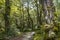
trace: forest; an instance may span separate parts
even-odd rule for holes
[[[60,0],[0,0],[0,40],[60,40]]]

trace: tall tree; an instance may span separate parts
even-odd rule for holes
[[[27,0],[27,10],[28,20],[27,24],[29,25],[27,26],[30,30],[30,27],[33,31],[33,21],[31,17],[30,18],[29,7],[29,0]]]
[[[10,27],[9,23],[10,11],[10,0],[5,0],[5,12],[4,16],[5,22],[5,27],[6,35],[8,35],[9,27]]]
[[[43,9],[45,20],[46,25],[44,26],[46,27],[45,32],[47,35],[46,34],[44,40],[55,40],[54,36],[55,38],[55,34],[53,30],[54,26],[53,25],[53,20],[52,22],[53,18],[53,15],[54,17],[53,12],[54,12],[53,7],[53,0],[41,0]],[[48,31],[47,32],[47,30],[48,30]]]

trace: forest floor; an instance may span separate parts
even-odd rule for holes
[[[25,32],[27,33],[23,33],[19,36],[9,39],[10,40],[32,40],[33,36],[34,33],[35,35],[35,32]]]

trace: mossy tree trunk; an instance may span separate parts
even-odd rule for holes
[[[5,11],[4,15],[5,23],[5,30],[6,35],[7,37],[8,33],[10,27],[9,23],[10,11],[10,0],[5,0]]]
[[[54,4],[53,6],[53,0],[41,0],[41,2],[43,10],[45,21],[45,35],[44,40],[55,40],[55,33],[53,29],[54,27],[53,20],[54,12],[53,8]],[[47,32],[47,30],[48,30],[48,31]]]

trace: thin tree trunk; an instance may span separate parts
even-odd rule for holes
[[[8,32],[10,26],[9,23],[10,11],[10,1],[9,0],[5,0],[5,12],[4,16],[5,22],[5,31]]]
[[[28,19],[28,23],[27,21],[28,26],[27,27],[32,30],[33,30],[33,21],[31,17],[30,18],[29,9],[29,1],[27,0],[27,7]]]
[[[5,22],[5,30],[6,35],[7,37],[8,33],[10,27],[9,23],[10,11],[10,1],[9,0],[5,0],[5,12],[4,16]],[[6,39],[7,39],[7,38],[6,37]]]

